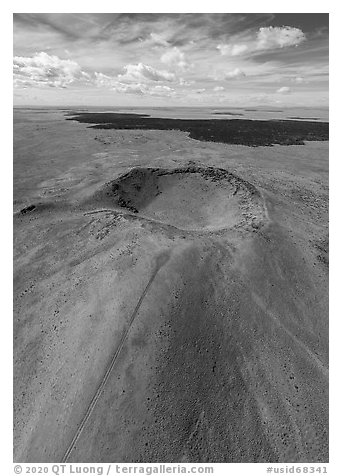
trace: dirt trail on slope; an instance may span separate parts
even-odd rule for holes
[[[296,256],[271,255],[267,230],[264,237],[257,237],[246,244],[246,249],[235,250],[223,245],[221,240],[199,240],[176,253],[158,277],[168,282],[150,291],[149,299],[141,308],[116,370],[112,375],[82,435],[68,461],[94,461],[100,457],[104,461],[187,461],[192,462],[321,461],[327,459],[327,408],[325,404],[327,387],[327,359],[324,335],[320,335],[321,308],[315,298],[312,283],[302,277],[306,274]],[[290,246],[279,226],[270,225],[270,232],[277,245]],[[298,294],[298,286],[305,287],[305,296]],[[289,270],[285,277],[281,272],[285,263]],[[270,292],[264,292],[267,287],[275,288]]]

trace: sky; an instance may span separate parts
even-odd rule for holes
[[[91,106],[140,106],[145,107],[202,106],[295,106],[328,107],[329,15],[319,13],[250,14],[188,13],[171,14],[145,13],[135,14],[89,13],[14,13],[14,54],[13,61],[14,105]]]

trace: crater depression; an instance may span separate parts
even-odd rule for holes
[[[263,216],[263,202],[260,192],[252,185],[226,170],[210,167],[190,167],[172,169],[150,168],[134,168],[127,173],[108,183],[92,198],[91,202],[113,210],[121,208],[150,220],[165,223],[185,231],[214,231],[245,226],[259,227]]]

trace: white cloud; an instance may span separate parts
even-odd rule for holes
[[[175,67],[183,71],[189,68],[191,66],[190,65],[186,59],[185,54],[178,49],[180,48],[175,47],[170,50],[164,53],[161,57],[161,61],[165,64],[172,67]]]
[[[246,76],[246,74],[240,69],[239,68],[235,68],[234,70],[227,73],[225,73],[225,79],[240,79]]]
[[[258,50],[264,50],[282,48],[292,46],[296,46],[303,42],[306,39],[303,31],[297,28],[287,26],[281,27],[264,27],[260,28],[257,37],[257,46],[256,46]]]
[[[279,88],[276,92],[282,94],[287,94],[291,92],[291,88],[289,87],[284,86],[284,87]]]
[[[220,86],[216,86],[213,90],[216,92],[223,91],[224,89],[224,87]]]
[[[220,44],[216,47],[218,48],[222,56],[223,55],[238,56],[243,54],[243,53],[247,52],[248,48],[248,46],[244,44]]]
[[[303,42],[306,38],[302,30],[290,26],[276,27],[269,26],[271,27],[263,27],[258,30],[256,38],[251,36],[244,39],[244,43],[219,44],[217,48],[223,56],[238,56],[246,54],[248,52],[252,53],[258,51],[283,48],[292,46],[296,46]]]
[[[94,75],[95,75],[95,79],[94,81],[97,87],[111,87],[116,83],[115,79],[102,73],[95,72]]]
[[[150,36],[151,41],[152,39],[153,44],[161,46],[166,46],[164,47],[170,46],[170,45],[167,40],[160,35],[155,33],[151,33]]]
[[[113,90],[117,92],[132,94],[145,94],[147,89],[146,85],[141,83],[123,83],[118,81],[116,77],[112,77],[105,75],[102,73],[95,72],[95,78],[94,82],[97,87],[101,87]]]
[[[156,84],[152,82],[121,82],[118,78],[120,77],[112,77],[105,75],[101,73],[95,72],[95,78],[94,82],[97,87],[101,87],[105,88],[110,89],[116,92],[128,94],[149,95],[153,96],[168,97],[174,96],[175,90],[166,85]]]
[[[306,81],[304,79],[303,77],[297,77],[292,80],[298,84],[300,84]]]
[[[175,90],[165,85],[157,85],[152,87],[146,92],[149,94],[153,96],[168,97],[174,96],[175,94]]]
[[[166,71],[157,70],[150,66],[141,63],[137,64],[129,64],[124,67],[125,73],[117,76],[119,82],[142,82],[157,81],[155,82],[164,81],[173,81],[176,79],[174,74]]]
[[[146,85],[138,83],[134,84],[132,84],[118,83],[120,82],[113,84],[112,89],[117,92],[129,94],[136,94],[141,95],[146,94]]]
[[[86,81],[90,80],[89,75],[81,70],[81,68],[76,62],[69,59],[63,60],[56,56],[50,55],[44,52],[40,52],[31,57],[14,56],[13,61],[14,87],[44,87],[44,86],[60,88],[65,88],[75,81],[79,80]]]

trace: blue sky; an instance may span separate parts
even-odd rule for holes
[[[168,106],[247,106],[251,105],[324,107],[328,105],[328,14],[267,14],[158,14],[154,13],[134,14],[96,14],[52,13],[26,14],[14,14],[14,105]]]

